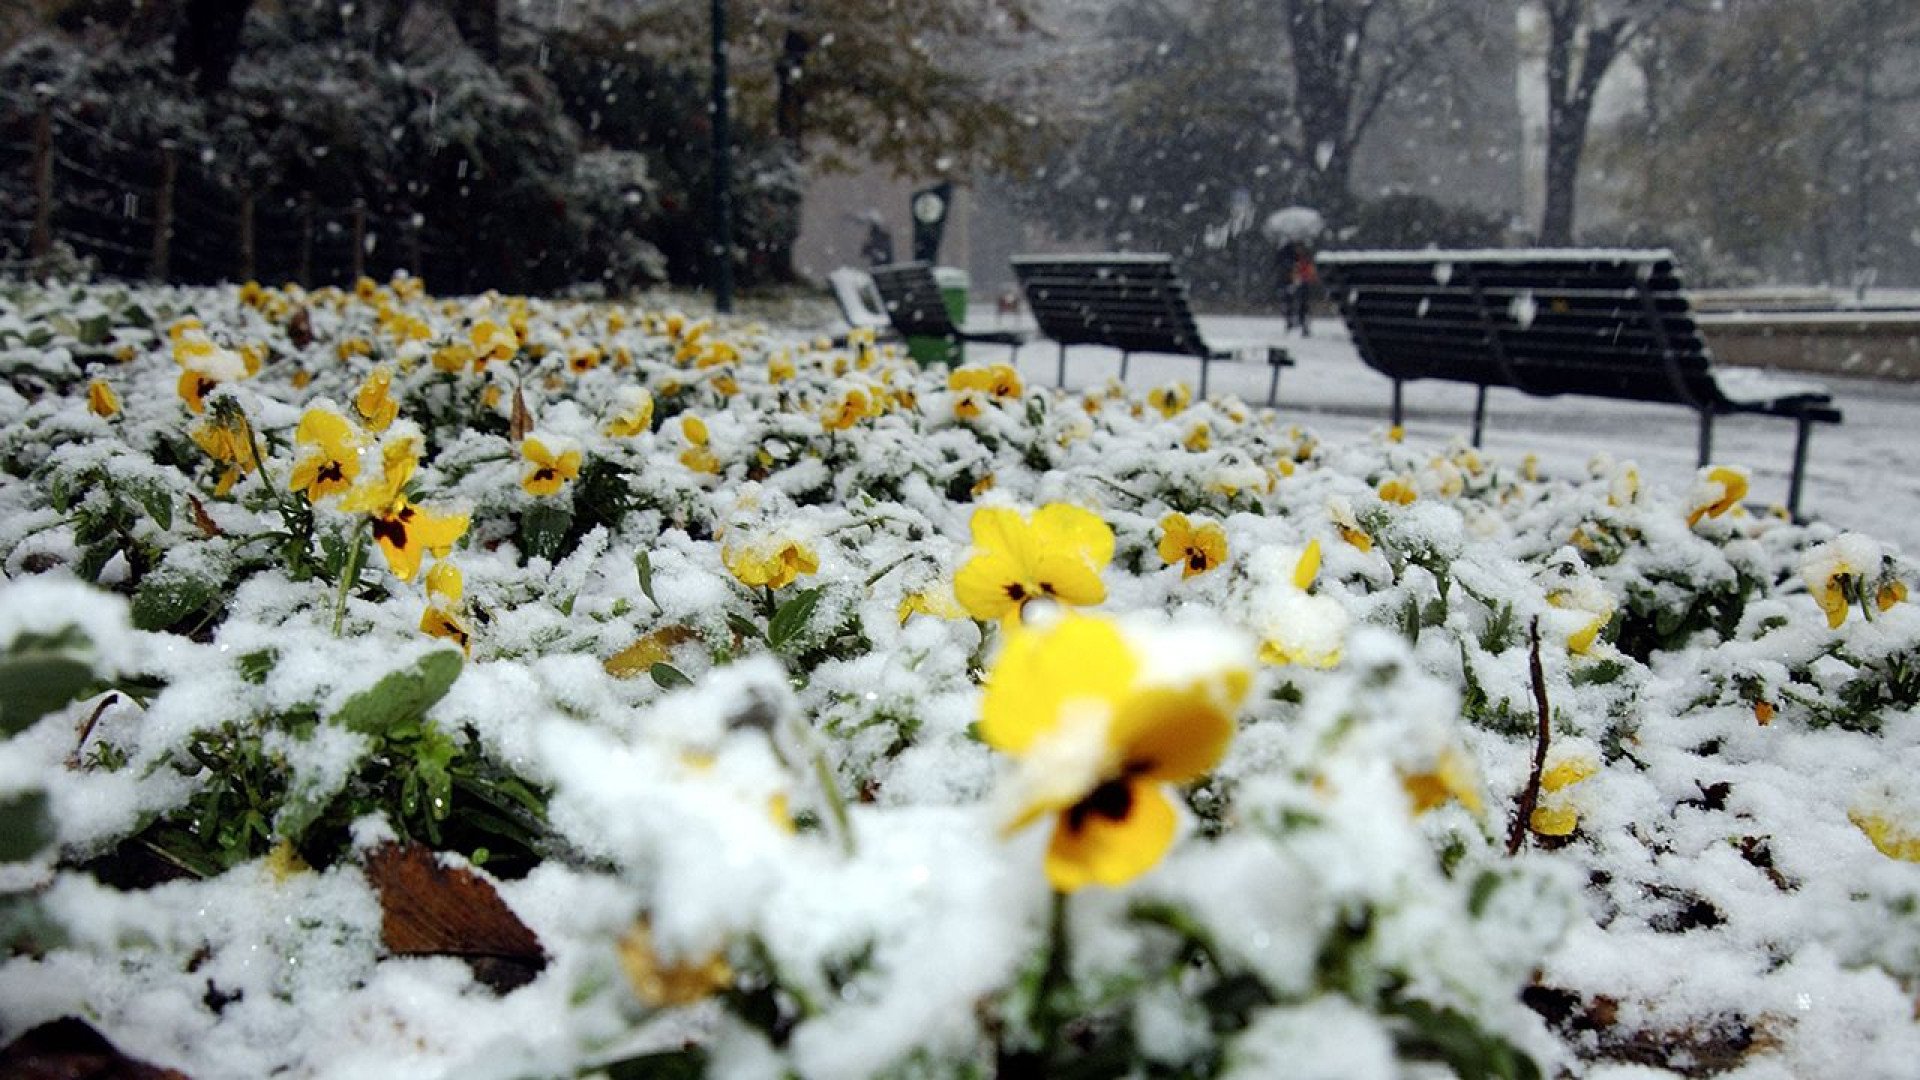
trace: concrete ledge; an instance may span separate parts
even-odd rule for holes
[[[1716,363],[1905,382],[1920,382],[1920,310],[1861,310],[1857,311],[1700,313],[1694,318]]]

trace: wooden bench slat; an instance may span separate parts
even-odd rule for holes
[[[1069,345],[1098,345],[1120,350],[1122,379],[1132,352],[1196,356],[1201,362],[1200,393],[1206,395],[1208,362],[1233,355],[1233,350],[1206,341],[1192,313],[1189,288],[1167,255],[1114,255],[1106,256],[1018,256],[1011,260],[1029,309],[1042,334],[1060,345],[1059,382],[1064,386],[1066,350]],[[1279,368],[1293,363],[1283,350],[1267,347],[1266,354],[1274,373],[1269,385],[1269,403],[1275,395]]]
[[[1788,506],[1797,515],[1809,424],[1841,422],[1841,415],[1824,392],[1795,391],[1748,396],[1741,387],[1721,384],[1692,314],[1674,259],[1669,251],[1336,252],[1323,255],[1319,266],[1331,298],[1339,306],[1363,360],[1395,381],[1394,422],[1400,423],[1400,384],[1428,377],[1478,385],[1474,440],[1478,446],[1487,388],[1505,386],[1537,396],[1577,395],[1684,405],[1699,414],[1702,465],[1710,453],[1711,418],[1717,414],[1752,413],[1792,418],[1799,426]]]

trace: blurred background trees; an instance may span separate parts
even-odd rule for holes
[[[1906,0],[917,0],[730,0],[737,188],[735,275],[746,286],[791,280],[808,184],[833,169],[875,170],[986,191],[1020,235],[1006,244],[1166,250],[1180,257],[1203,298],[1252,304],[1272,299],[1274,245],[1260,224],[1285,206],[1312,206],[1329,221],[1328,246],[1625,242],[1676,245],[1699,280],[1920,284],[1920,5]],[[709,254],[707,4],[646,0],[17,0],[0,11],[0,263],[25,245],[36,196],[30,153],[41,114],[51,112],[61,233],[87,237],[101,270],[137,276],[151,271],[156,194],[167,176],[177,206],[167,276],[339,279],[348,266],[417,268],[439,288],[553,291],[588,283],[617,291],[659,281],[702,283]]]

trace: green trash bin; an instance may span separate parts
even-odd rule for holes
[[[965,322],[969,297],[970,279],[967,271],[954,267],[939,266],[932,271],[950,319],[957,327]],[[929,336],[911,336],[907,338],[908,353],[920,365],[925,366],[937,363],[957,366],[964,363],[964,343],[957,339]]]

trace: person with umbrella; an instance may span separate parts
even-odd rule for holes
[[[1310,336],[1309,312],[1312,292],[1318,279],[1310,241],[1324,230],[1324,220],[1318,212],[1306,207],[1295,206],[1277,211],[1267,219],[1264,230],[1270,239],[1280,242],[1278,275],[1283,291],[1283,312],[1287,330],[1299,329],[1303,337]]]

